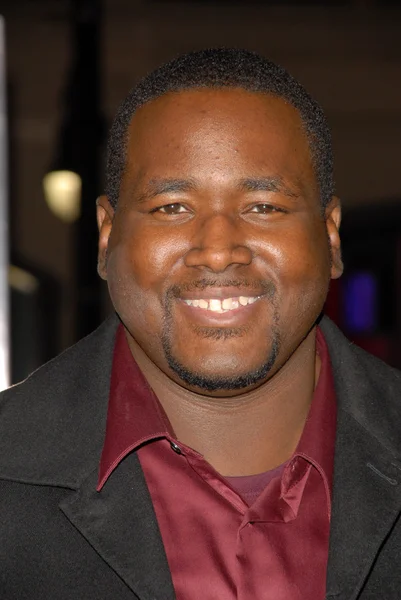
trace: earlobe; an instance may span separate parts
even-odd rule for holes
[[[100,277],[105,280],[107,279],[107,253],[109,238],[111,233],[114,214],[114,210],[106,196],[99,196],[96,201],[97,209],[97,221],[99,233],[98,250],[98,260],[97,269]]]
[[[333,196],[325,211],[326,225],[330,245],[331,259],[331,279],[337,279],[343,274],[343,265],[341,253],[341,243],[339,231],[341,220],[341,201],[335,196]]]

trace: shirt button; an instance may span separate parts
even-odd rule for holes
[[[182,454],[182,452],[179,446],[173,442],[170,443],[170,444],[173,451],[180,455]]]

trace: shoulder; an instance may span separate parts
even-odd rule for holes
[[[358,422],[360,426],[367,430],[392,452],[401,455],[401,372],[368,353],[349,341],[328,318],[324,317],[320,325],[328,346],[335,384],[338,406],[340,410],[344,411]]]
[[[0,477],[6,477],[44,482],[48,480],[55,483],[74,479],[74,457],[86,455],[88,459],[99,452],[102,444],[109,389],[109,384],[115,333],[118,322],[117,317],[111,317],[90,335],[36,371],[25,380],[0,394]]]
[[[329,348],[330,357],[334,373],[339,377],[344,378],[348,383],[352,383],[353,376],[358,377],[358,383],[361,384],[360,377],[366,378],[366,384],[373,387],[388,388],[389,391],[393,391],[395,385],[401,392],[401,371],[390,366],[381,360],[365,351],[347,339],[344,335],[330,319],[324,317],[321,322],[320,325]]]

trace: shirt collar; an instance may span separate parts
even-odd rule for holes
[[[120,324],[117,331],[113,358],[105,439],[100,462],[97,491],[100,491],[110,475],[127,454],[146,442],[155,439],[166,437],[171,440],[174,436],[167,417],[155,395],[132,356],[125,336],[124,327]],[[306,423],[295,454],[304,457],[323,473],[326,479],[329,490],[331,491],[333,464],[336,415],[334,385],[327,346],[322,332],[317,328],[317,350],[321,359],[320,375]]]
[[[172,432],[167,418],[161,406],[137,364],[133,358],[126,339],[123,326],[120,324],[117,330],[113,358],[110,385],[110,390],[105,439],[101,457],[97,490],[100,491],[110,475],[126,455],[144,443],[153,439],[172,436]]]
[[[321,364],[318,382],[316,386],[306,422],[299,442],[293,457],[301,456],[313,465],[322,475],[326,488],[329,508],[333,479],[333,472],[337,409],[336,404],[335,387],[328,348],[322,330],[317,326],[316,341],[316,350],[321,360]]]

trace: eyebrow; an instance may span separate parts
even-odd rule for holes
[[[266,177],[246,178],[240,181],[239,188],[244,191],[254,192],[259,191],[267,191],[280,193],[292,198],[297,198],[301,195],[297,191],[291,190],[284,182],[280,176],[270,176]]]
[[[141,203],[163,194],[196,191],[199,187],[194,179],[160,178],[154,178],[147,183],[146,187],[140,195],[136,197],[136,202]],[[256,177],[244,178],[239,181],[236,188],[240,191],[255,192],[260,191],[275,192],[283,194],[291,198],[298,198],[300,193],[292,190],[286,185],[280,176],[266,176],[262,177]]]
[[[164,179],[151,179],[147,184],[145,190],[135,199],[139,203],[144,202],[162,194],[185,192],[197,190],[197,186],[194,180],[188,179],[162,178]]]

